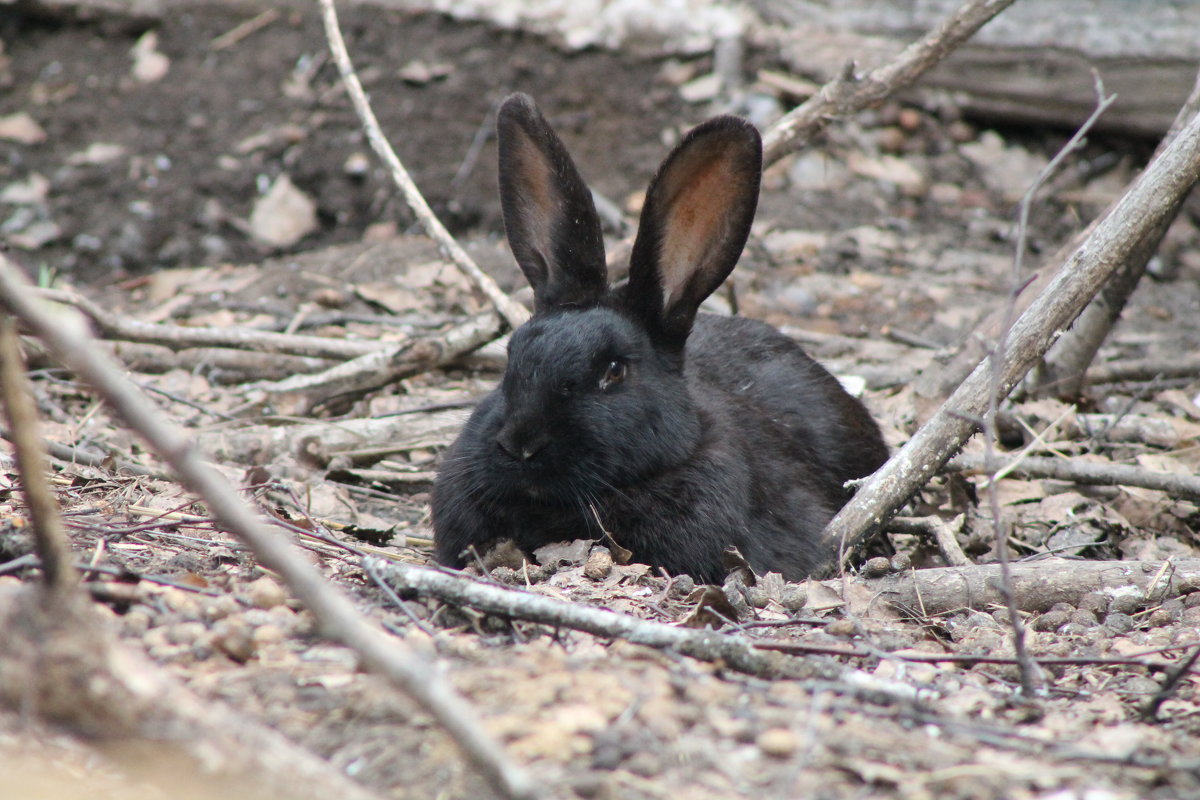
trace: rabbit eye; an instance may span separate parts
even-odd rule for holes
[[[627,367],[625,361],[613,360],[607,366],[600,382],[600,389],[606,390],[623,381],[626,375]]]

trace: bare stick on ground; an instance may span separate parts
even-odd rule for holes
[[[160,413],[105,355],[76,320],[47,309],[11,262],[0,254],[0,301],[38,335],[58,358],[107,401],[119,419],[146,439],[180,476],[186,486],[203,499],[215,520],[250,546],[261,563],[280,574],[294,594],[312,611],[325,635],[356,650],[366,667],[387,676],[437,719],[476,766],[508,797],[533,797],[538,786],[508,758],[501,748],[485,731],[475,713],[431,665],[363,618],[347,597],[328,584],[293,548],[265,524],[217,470],[199,458],[193,443],[181,429],[165,421]]]
[[[55,500],[46,477],[48,465],[45,451],[40,437],[36,409],[20,352],[15,318],[0,312],[0,390],[24,495],[29,510],[36,548],[43,571],[45,585],[51,602],[73,592],[79,576],[72,565],[70,549]]]
[[[221,347],[321,358],[346,359],[355,358],[381,350],[380,344],[372,340],[339,339],[255,330],[244,328],[206,328],[143,322],[106,311],[90,300],[76,293],[59,290],[43,289],[38,292],[44,298],[76,307],[90,317],[105,337],[127,341],[163,345],[174,348]]]
[[[793,645],[738,634],[684,628],[582,604],[487,583],[458,572],[403,563],[384,563],[374,558],[370,566],[395,588],[492,614],[577,630],[605,638],[618,638],[656,648],[675,650],[701,660],[723,660],[735,669],[753,674],[780,673],[854,682],[863,676],[829,661],[790,665],[762,659],[762,650],[786,648]],[[1161,562],[1089,562],[1049,559],[1013,564],[1014,594],[1022,611],[1043,612],[1060,602],[1076,604],[1088,593],[1118,587],[1135,587],[1146,598],[1174,597],[1200,588],[1200,560],[1175,561],[1167,571]],[[973,565],[908,571],[876,579],[847,578],[867,596],[879,598],[906,612],[922,610],[930,617],[969,609],[988,609],[1000,601],[997,565]],[[825,587],[839,594],[843,589],[841,578],[822,582]],[[815,652],[861,655],[851,648],[829,648]],[[952,658],[914,656],[913,660],[956,660]],[[1012,663],[1014,659],[991,655],[1001,662]]]
[[[1115,205],[1104,216],[1047,287],[1018,318],[1009,337],[1009,354],[1002,365],[998,385],[987,362],[981,363],[929,420],[890,461],[866,481],[830,524],[823,535],[829,551],[836,553],[843,540],[851,550],[923,485],[973,433],[996,384],[1001,397],[1006,395],[1047,350],[1059,332],[1066,328],[1109,277],[1137,247],[1141,239],[1172,211],[1179,197],[1189,191],[1200,175],[1200,115],[1194,117],[1170,146],[1152,162]]]
[[[382,131],[355,72],[339,27],[333,0],[320,0],[326,37],[345,86],[372,148],[388,167],[397,186],[401,189],[407,203],[424,228],[440,249],[491,302],[512,328],[520,327],[529,317],[529,311],[507,296],[487,274],[483,272],[437,219],[387,140]]]
[[[1000,471],[1007,475],[1027,479],[1051,479],[1087,485],[1130,486],[1166,492],[1173,497],[1200,502],[1200,477],[1191,474],[1159,472],[1125,464],[1105,463],[1066,458],[1023,457],[1009,465],[1004,466]],[[977,455],[964,454],[951,459],[944,467],[945,471],[976,473],[986,473],[984,459]]]
[[[774,124],[764,134],[764,164],[769,165],[804,146],[832,120],[879,104],[898,90],[911,84],[999,13],[1012,4],[1013,0],[968,0],[948,18],[920,39],[908,46],[893,62],[879,67],[860,79],[853,78],[849,71],[823,86],[815,95]]]

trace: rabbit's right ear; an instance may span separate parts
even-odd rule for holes
[[[594,305],[607,290],[607,274],[600,222],[589,190],[563,145],[528,95],[514,93],[500,107],[497,120],[500,196],[506,235],[517,262],[534,290],[536,311]]]
[[[721,115],[691,130],[663,163],[648,189],[632,253],[625,301],[663,346],[678,350],[683,347],[701,302],[721,285],[737,263],[750,231],[758,200],[762,163],[761,138],[752,124],[737,117]]]

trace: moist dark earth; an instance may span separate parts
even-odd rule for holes
[[[745,634],[856,654],[787,657],[835,659],[889,690],[740,672],[726,664],[414,598],[398,609],[345,550],[303,537],[309,558],[374,618],[438,663],[510,754],[560,797],[1184,798],[1200,794],[1200,714],[1195,676],[1184,677],[1151,720],[1140,712],[1200,636],[1200,593],[1138,594],[1118,585],[1025,614],[1034,655],[1092,660],[1048,666],[1044,693],[1023,701],[1012,664],[904,661],[904,654],[1012,655],[1007,612],[991,607],[902,615],[813,584],[800,604],[773,596],[733,609]],[[262,10],[182,3],[158,20],[34,13],[0,5],[0,132],[22,111],[37,125],[0,138],[0,231],[8,254],[44,286],[68,287],[131,319],[381,340],[435,331],[486,306],[424,236],[368,145],[332,66],[316,10],[286,10],[245,36],[220,39]],[[752,242],[719,304],[782,326],[839,375],[855,377],[894,449],[916,430],[918,412],[910,383],[948,354],[1009,291],[1016,203],[1071,131],[1006,128],[1000,120],[963,119],[944,98],[924,105],[892,103],[834,124],[816,144],[768,169]],[[200,695],[274,728],[382,796],[486,797],[494,794],[427,714],[382,680],[359,671],[353,653],[318,637],[311,615],[165,475],[131,475],[114,464],[162,465],[74,379],[29,347],[45,440],[110,456],[97,467],[55,459],[56,490],[79,562],[117,572],[132,589],[117,600],[106,572],[88,573],[104,624]],[[680,87],[712,70],[711,58],[564,50],[528,34],[438,16],[359,7],[341,12],[349,49],[385,132],[439,217],[506,290],[525,296],[500,234],[492,124],[496,104],[515,89],[534,95],[595,189],[633,221],[648,177],[680,133],[720,109],[720,102],[685,102]],[[427,497],[437,459],[473,402],[500,376],[494,352],[306,409],[247,407],[255,379],[284,377],[219,365],[210,354],[115,347],[166,414],[195,433],[204,452],[282,522],[413,564],[429,559]],[[1145,561],[1197,559],[1200,513],[1194,500],[1140,488],[1007,479],[999,487],[1011,557]],[[1200,462],[1200,380],[1156,376],[1089,387],[1077,401],[1016,399],[1007,407],[1038,455],[1071,456],[1194,475]],[[0,774],[24,796],[162,797],[163,778],[25,712],[0,713]],[[1195,205],[1186,206],[1098,360],[1190,357],[1200,345],[1200,243]],[[632,564],[599,575],[585,567],[586,547],[491,569],[495,581],[662,622],[692,624],[700,616],[689,588]],[[1155,142],[1092,138],[1045,187],[1030,216],[1030,270],[1091,221],[1142,168]],[[909,512],[967,519],[957,539],[976,564],[996,561],[981,477],[941,477],[915,499]],[[309,422],[333,428],[408,413],[387,455],[338,457],[331,439],[297,448],[264,444]],[[39,578],[16,561],[29,551],[24,501],[9,459],[0,464],[0,587],[8,593]],[[256,232],[256,206],[283,175],[310,203],[311,222],[295,240],[271,243]],[[944,565],[932,541],[894,533],[886,546],[914,569]],[[758,70],[784,67],[752,47],[743,66],[753,92],[784,110],[798,100],[752,82]],[[1134,420],[1130,434],[1088,434],[1088,414]],[[137,73],[133,49],[167,56],[166,72]]]

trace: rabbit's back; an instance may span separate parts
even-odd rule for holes
[[[853,493],[844,487],[845,482],[871,474],[887,459],[887,450],[877,425],[862,404],[846,392],[838,380],[806,353],[797,343],[767,324],[750,318],[698,315],[687,348],[686,374],[694,396],[713,413],[732,417],[729,422],[751,453],[769,454],[775,463],[764,465],[768,471],[794,472],[798,467],[804,471],[804,482],[813,487],[836,511]]]

